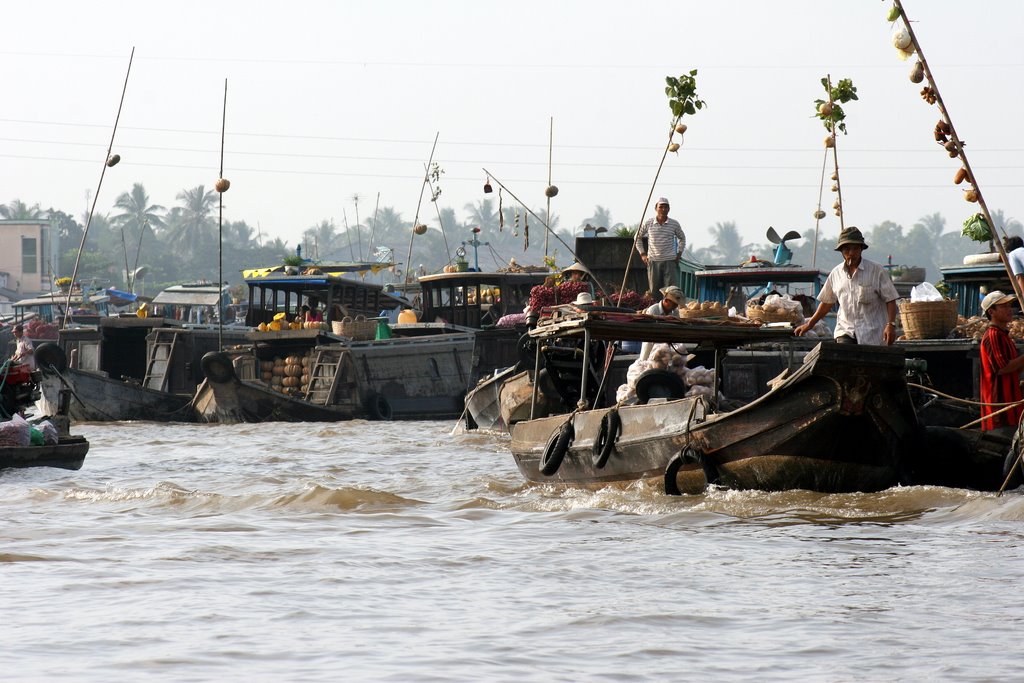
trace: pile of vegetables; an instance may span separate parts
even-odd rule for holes
[[[24,332],[25,336],[32,340],[58,340],[58,329],[56,325],[49,323],[37,318],[34,318],[24,325]]]
[[[531,289],[529,303],[532,310],[539,311],[543,308],[574,302],[578,294],[583,292],[590,293],[590,283],[583,281],[566,281],[554,286],[540,285],[535,286]]]
[[[980,340],[984,335],[989,326],[990,322],[984,315],[979,316],[974,316],[968,319],[961,316],[958,319],[958,324],[951,333],[950,337]],[[1008,324],[1008,332],[1011,338],[1018,340],[1024,340],[1024,319],[1020,318],[1016,318]]]
[[[304,394],[308,391],[311,375],[311,369],[314,362],[313,351],[305,355],[290,355],[286,357],[276,357],[271,360],[260,362],[260,378],[263,383],[280,392],[292,395]]]
[[[653,299],[649,296],[640,294],[633,290],[626,290],[621,297],[616,292],[608,297],[611,305],[636,310],[642,310],[647,308],[654,303]]]

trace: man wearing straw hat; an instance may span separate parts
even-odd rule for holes
[[[685,301],[685,296],[681,289],[673,285],[662,289],[662,293],[663,299],[644,310],[644,313],[650,315],[664,315],[680,317],[679,308]],[[649,342],[643,342],[639,356],[640,360],[648,360],[653,349],[653,343]]]
[[[982,339],[979,350],[981,365],[980,387],[982,430],[990,430],[1002,427],[1017,427],[1024,412],[1019,376],[1024,366],[1024,356],[1019,356],[1016,347],[1008,332],[1008,325],[1013,319],[1015,297],[996,290],[986,295],[981,304],[983,314],[991,321]],[[1017,404],[1004,410],[1006,403]]]
[[[649,290],[652,295],[664,287],[678,285],[678,264],[686,245],[685,235],[678,221],[668,217],[670,206],[667,198],[662,197],[657,200],[655,207],[655,217],[647,220],[639,229],[635,240],[636,248],[648,270]],[[647,237],[647,247],[642,241]]]
[[[862,258],[862,253],[868,247],[859,228],[851,226],[841,230],[836,250],[842,253],[844,261],[831,271],[817,298],[820,303],[812,316],[793,331],[796,336],[802,336],[827,314],[835,304],[839,304],[834,334],[836,342],[878,345],[892,345],[896,338],[895,327],[897,291],[888,273],[878,264]]]

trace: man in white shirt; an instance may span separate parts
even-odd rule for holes
[[[896,339],[895,326],[897,292],[888,273],[880,265],[862,258],[861,253],[868,248],[860,230],[851,226],[841,231],[836,249],[843,254],[844,263],[837,265],[830,273],[817,298],[820,303],[812,316],[794,330],[795,336],[802,336],[827,314],[837,302],[839,306],[834,334],[836,342],[877,345],[892,345]]]
[[[677,286],[669,286],[662,290],[663,300],[647,308],[643,313],[651,315],[668,315],[676,317],[680,317],[679,310],[680,305],[685,301],[685,295]],[[649,342],[644,342],[641,348],[639,358],[647,361],[653,348],[653,343]]]

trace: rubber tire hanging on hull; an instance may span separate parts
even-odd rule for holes
[[[698,463],[702,467],[707,485],[719,485],[720,477],[716,467],[707,459],[702,451],[690,446],[686,446],[667,465],[664,477],[664,488],[666,495],[683,495],[678,487],[677,474],[684,464],[691,463]]]
[[[365,404],[366,410],[371,420],[380,421],[390,421],[393,416],[393,411],[391,405],[384,396],[378,393],[371,393],[367,399]]]
[[[672,400],[684,398],[686,393],[686,385],[678,374],[667,370],[653,369],[643,373],[637,378],[635,386],[638,404],[647,404],[651,398],[666,398]]]
[[[621,432],[622,423],[621,418],[617,409],[612,409],[602,417],[598,438],[595,441],[593,449],[593,465],[598,469],[603,469],[615,447],[616,442]]]
[[[208,352],[201,358],[201,368],[206,378],[215,383],[220,384],[228,382],[235,377],[233,365],[227,355],[221,352]]]
[[[539,464],[541,474],[545,476],[552,476],[558,471],[566,453],[575,436],[575,431],[571,419],[558,429],[549,439]]]
[[[51,367],[58,373],[63,373],[67,368],[67,358],[65,353],[61,347],[57,344],[52,342],[45,342],[34,348],[33,354],[37,367],[44,372],[48,374],[52,374]]]

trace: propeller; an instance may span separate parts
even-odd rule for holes
[[[773,227],[770,226],[767,231],[766,235],[768,240],[773,244],[783,244],[787,241],[800,238],[802,236],[796,231],[792,230],[788,232],[782,237],[780,238],[778,234]]]

